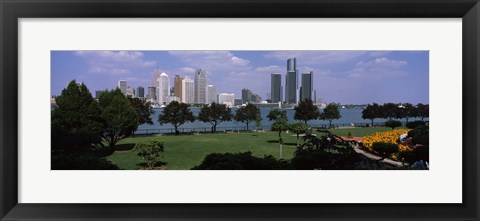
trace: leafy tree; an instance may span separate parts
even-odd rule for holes
[[[235,117],[234,117],[236,121],[245,123],[247,127],[247,131],[249,128],[249,123],[256,120],[257,116],[258,115],[260,111],[259,108],[252,104],[246,104],[248,105],[238,108],[236,111]]]
[[[362,118],[371,120],[371,125],[373,126],[374,119],[379,118],[381,118],[382,114],[381,112],[381,108],[377,103],[373,103],[372,105],[368,104],[364,110],[362,110]]]
[[[307,124],[301,122],[297,122],[289,125],[289,129],[294,133],[296,134],[297,138],[297,146],[299,146],[299,135],[307,132],[309,128]]]
[[[395,110],[394,111],[394,116],[397,120],[398,119],[408,118],[408,113],[406,108],[400,104],[397,104],[397,106]]]
[[[398,105],[393,103],[386,103],[381,107],[382,113],[382,118],[389,118],[387,119],[391,120],[396,117],[395,113],[398,108]]]
[[[385,126],[388,127],[392,128],[392,130],[396,127],[400,127],[402,125],[400,121],[394,120],[389,120],[385,122]]]
[[[312,100],[308,99],[307,99],[300,101],[296,107],[294,108],[295,112],[294,115],[294,119],[298,120],[302,120],[306,125],[308,121],[309,120],[313,120],[318,118],[320,114],[318,108],[318,107],[313,104]]]
[[[85,149],[97,144],[100,144],[102,139],[100,135],[103,127],[103,121],[100,115],[100,109],[97,102],[93,98],[85,84],[79,84],[74,80],[68,84],[67,88],[63,89],[60,95],[56,97],[57,106],[52,112],[52,118],[51,123],[52,131],[51,135],[52,145],[52,149],[61,149],[65,150],[70,149]]]
[[[225,121],[230,121],[232,118],[231,108],[228,107],[224,104],[211,103],[209,106],[203,106],[198,116],[199,121],[207,122],[212,124],[212,133],[215,133],[217,125]]]
[[[429,106],[430,105],[426,104],[427,105],[420,103],[416,106],[418,117],[421,117],[421,120],[424,121],[424,118],[429,117]]]
[[[262,125],[262,118],[260,113],[258,113],[255,120],[255,125],[257,128],[257,133],[259,129]]]
[[[164,108],[162,113],[158,116],[158,121],[161,125],[169,123],[175,128],[175,135],[179,135],[178,127],[183,124],[187,122],[192,122],[196,119],[195,118],[193,114],[189,109],[189,108],[188,104],[182,103],[180,103],[176,101],[172,101],[171,103]]]
[[[337,119],[341,118],[341,116],[337,105],[333,103],[329,103],[331,104],[328,104],[320,115],[320,119],[323,120],[328,120],[329,122],[329,128],[331,128],[332,121],[335,119]]]
[[[118,88],[111,91],[106,91],[100,96],[99,100],[99,104],[101,111],[101,115],[105,122],[103,130],[102,136],[108,143],[112,151],[114,151],[115,144],[120,140],[125,138],[131,136],[138,126],[140,121],[139,120],[137,113],[131,103],[125,95],[124,96]]]
[[[151,102],[137,98],[128,98],[136,112],[139,120],[139,124],[148,124],[153,125],[153,122],[151,116],[154,113]]]
[[[272,132],[273,131],[278,131],[280,150],[280,158],[282,158],[282,154],[283,140],[281,136],[282,131],[285,131],[289,129],[288,120],[287,115],[285,110],[281,111],[279,109],[275,109],[271,111],[270,112],[267,117],[268,117],[270,121],[274,121],[274,122],[271,127]]]
[[[410,122],[409,121],[409,118],[413,118],[417,117],[418,114],[417,113],[415,106],[410,103],[406,103],[404,104],[403,104],[406,114],[405,119],[406,117],[406,123]]]
[[[164,151],[164,143],[160,141],[155,140],[151,140],[149,144],[141,143],[136,144],[133,150],[133,151],[137,153],[137,155],[143,159],[147,165],[149,169],[153,169],[154,168],[156,164],[160,163],[160,161],[163,157]]]

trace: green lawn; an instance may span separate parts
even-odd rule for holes
[[[111,155],[106,158],[121,169],[140,169],[142,161],[131,149],[136,143],[147,142],[153,139],[163,140],[165,149],[163,162],[166,162],[165,169],[172,170],[187,170],[201,163],[205,156],[211,153],[234,153],[251,151],[254,156],[261,157],[265,155],[271,155],[279,159],[278,132],[262,132],[256,133],[253,132],[249,133],[213,134],[169,136],[140,136],[128,138],[120,141],[117,146],[117,150]],[[354,128],[336,129],[330,130],[335,134],[341,136],[345,136],[350,132],[354,136],[363,136],[370,135],[377,131],[387,131],[391,128],[379,127],[372,128]],[[282,136],[284,141],[283,150],[283,158],[288,159],[292,158],[295,150],[297,140],[295,134],[282,132]]]

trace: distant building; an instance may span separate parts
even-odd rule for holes
[[[167,105],[171,103],[173,101],[177,101],[178,103],[180,99],[178,97],[174,96],[168,96],[166,97],[165,98],[165,104]]]
[[[251,102],[252,92],[251,90],[245,88],[243,89],[242,90],[242,97],[243,103],[249,103]]]
[[[99,90],[95,91],[95,98],[98,99],[99,99],[101,95],[107,91],[109,90],[106,89],[104,90]]]
[[[123,80],[119,80],[117,85],[117,89],[118,87],[122,93],[122,94],[126,94],[127,92],[127,81]]]
[[[127,94],[126,92],[127,97],[134,98],[135,96],[135,89],[133,88],[128,87],[127,90]]]
[[[303,73],[302,75],[302,79],[300,91],[300,100],[302,101],[308,99],[312,101],[314,101],[314,99],[312,95],[313,85],[313,71],[308,72],[310,73]]]
[[[182,80],[185,78],[178,76],[180,75],[176,75],[174,79],[174,95],[179,98],[179,101],[182,102],[184,101],[182,99],[181,101],[182,95]]]
[[[137,87],[135,96],[139,98],[144,98],[144,88],[142,86],[138,86],[140,87]]]
[[[252,94],[250,99],[250,103],[259,103],[261,102],[261,98],[260,96],[256,94]]]
[[[234,105],[237,106],[239,106],[243,104],[243,100],[239,98],[236,98],[234,101]]]
[[[150,86],[149,88],[148,86],[147,100],[151,101],[151,102],[155,101],[155,103],[157,99],[156,96],[156,87],[154,86]]]
[[[277,74],[273,73],[271,75],[271,95],[270,99],[272,103],[277,103],[283,100],[283,89],[281,85],[281,74]]]
[[[231,107],[235,104],[235,95],[232,93],[222,93],[218,94],[218,103],[221,104],[225,104],[226,106]]]
[[[316,99],[316,103],[319,104],[323,103],[322,97],[321,96],[317,96]]]
[[[212,102],[218,103],[217,99],[217,95],[216,88],[212,85],[207,85],[206,92],[207,99],[206,103],[209,104],[214,103]]]
[[[185,77],[182,81],[182,96],[181,100],[183,103],[192,104],[194,103],[194,81],[191,79],[187,77]]]
[[[195,79],[194,84],[195,82],[194,91],[195,89],[194,98],[194,102],[197,104],[205,104],[206,102],[206,94],[207,78],[207,74],[205,70],[203,69],[198,69],[195,74]]]
[[[297,91],[298,87],[297,78],[296,61],[296,58],[292,58],[287,60],[287,72],[285,86],[285,101],[290,104],[297,103]]]
[[[164,71],[157,80],[157,101],[159,105],[166,103],[166,102],[165,98],[170,95],[170,84],[168,75],[167,75]]]

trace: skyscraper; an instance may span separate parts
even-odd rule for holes
[[[138,87],[137,88],[136,93],[136,97],[140,98],[144,98],[144,87],[140,86]]]
[[[298,86],[297,81],[297,77],[296,62],[296,58],[292,58],[287,60],[287,72],[285,86],[285,101],[290,104],[297,103],[297,90]]]
[[[157,80],[157,100],[158,104],[162,105],[163,104],[166,102],[165,97],[169,96],[170,94],[170,85],[169,78],[167,74],[163,72]]]
[[[303,73],[302,75],[302,79],[300,93],[300,100],[302,101],[308,99],[312,101],[314,101],[312,96],[313,82],[313,71],[308,72],[310,73]]]
[[[282,101],[283,99],[282,92],[283,92],[281,84],[281,74],[277,74],[273,73],[271,75],[271,91],[270,96],[271,94],[270,100],[271,98],[271,103],[277,103]]]
[[[127,92],[127,82],[124,80],[119,80],[117,85],[117,89],[118,87],[122,93],[122,94],[126,94]]]
[[[217,98],[216,88],[212,85],[207,85],[207,90],[206,88],[207,96],[207,103],[210,104],[213,102],[217,103],[216,97]]]
[[[195,74],[195,78],[194,85],[195,83],[194,90],[195,90],[194,97],[194,102],[197,104],[205,104],[206,102],[206,94],[207,78],[207,74],[205,70],[203,69],[198,69]]]
[[[156,87],[154,86],[149,86],[148,88],[147,99],[152,102],[157,100],[156,95]]]
[[[243,103],[249,103],[251,102],[252,92],[251,90],[245,88],[243,89],[242,90],[242,97]]]
[[[135,89],[133,88],[128,87],[127,90],[127,94],[126,92],[127,97],[134,98],[135,96]]]
[[[179,101],[184,102],[181,100],[182,96],[182,82],[183,78],[178,75],[176,75],[174,79],[174,96],[178,97],[179,99]]]
[[[181,101],[185,103],[190,104],[194,103],[194,81],[191,79],[187,77],[185,77],[182,81],[182,96]]]

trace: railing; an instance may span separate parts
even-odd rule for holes
[[[259,127],[253,126],[249,126],[247,130],[247,126],[231,126],[227,127],[216,127],[216,133],[231,133],[243,131],[255,131],[259,130],[270,131],[271,126],[263,126]],[[175,128],[155,128],[153,129],[139,129],[134,133],[137,135],[166,134],[175,134]],[[358,128],[359,127],[369,127],[373,126],[374,127],[385,126],[384,122],[374,122],[373,125],[370,123],[332,123],[332,128],[354,127]],[[179,133],[184,134],[212,133],[212,127],[196,127],[194,128],[178,128]],[[316,129],[325,129],[329,128],[329,124],[309,124],[309,127]],[[402,126],[406,124],[406,122],[402,122]]]

